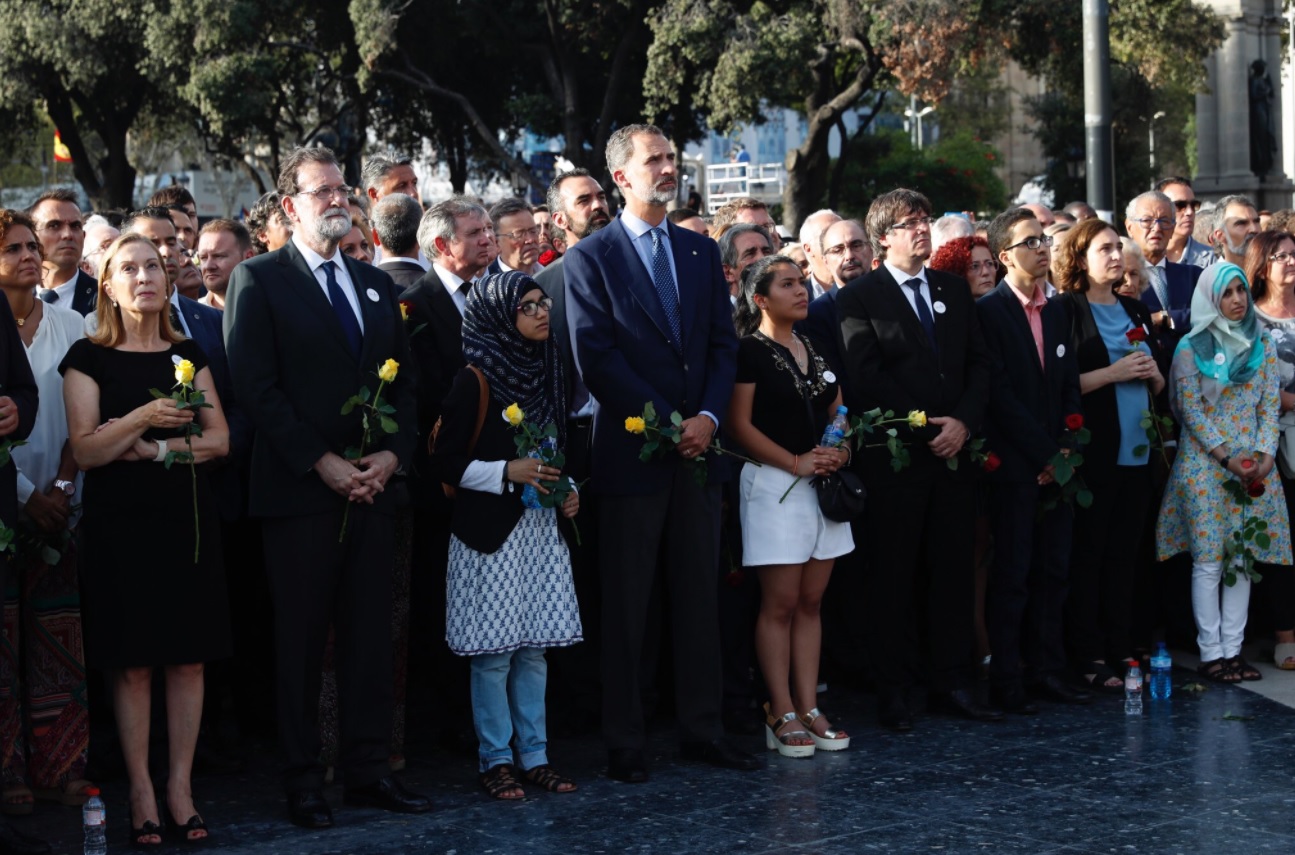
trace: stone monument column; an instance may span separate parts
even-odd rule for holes
[[[1206,61],[1209,93],[1197,95],[1197,174],[1193,180],[1197,195],[1211,200],[1239,192],[1253,197],[1261,209],[1291,208],[1294,186],[1288,176],[1292,167],[1284,156],[1283,137],[1291,137],[1291,129],[1283,129],[1283,117],[1291,112],[1283,109],[1283,80],[1280,41],[1283,22],[1281,0],[1198,0],[1208,6],[1226,23],[1226,38],[1219,50]],[[1270,98],[1267,93],[1269,79],[1273,90]]]

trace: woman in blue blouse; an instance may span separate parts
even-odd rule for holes
[[[1066,232],[1057,254],[1057,284],[1071,320],[1071,345],[1078,359],[1085,423],[1093,437],[1083,452],[1082,474],[1094,497],[1090,509],[1076,509],[1070,592],[1066,610],[1068,650],[1077,671],[1093,689],[1114,693],[1122,692],[1122,682],[1112,665],[1121,664],[1134,653],[1130,633],[1132,601],[1144,524],[1152,493],[1150,455],[1157,452],[1140,423],[1166,385],[1154,358],[1149,313],[1141,302],[1114,293],[1125,272],[1121,242],[1113,227],[1099,220],[1088,220]]]

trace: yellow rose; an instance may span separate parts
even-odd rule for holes
[[[625,420],[625,429],[629,432],[635,434],[643,434],[646,427],[644,418],[635,416],[637,417],[630,417]]]
[[[927,417],[925,411],[916,410],[909,413],[907,419],[909,426],[914,428],[927,426]]]
[[[395,381],[398,371],[399,363],[392,359],[387,359],[385,363],[379,368],[378,374],[381,381],[389,383]]]
[[[175,378],[178,383],[187,385],[192,383],[195,375],[195,367],[191,361],[182,359],[175,366]]]
[[[407,303],[403,302],[399,302],[400,311],[402,316],[402,320],[407,321],[409,316],[409,311]]]
[[[514,402],[503,411],[503,417],[511,426],[515,427],[521,424],[525,417],[525,412]]]

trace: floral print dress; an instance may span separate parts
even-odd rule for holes
[[[1157,550],[1160,561],[1187,550],[1196,561],[1222,561],[1225,539],[1241,527],[1242,509],[1222,486],[1225,479],[1232,478],[1208,452],[1223,443],[1235,454],[1256,451],[1276,455],[1278,439],[1279,371],[1274,345],[1266,334],[1262,337],[1265,353],[1261,368],[1248,382],[1220,386],[1188,370],[1177,382],[1182,435],[1157,524]],[[1292,565],[1290,529],[1279,474],[1275,466],[1264,481],[1265,491],[1245,512],[1268,522],[1269,549],[1250,545],[1260,563]],[[1191,348],[1181,348],[1174,360],[1193,360]]]

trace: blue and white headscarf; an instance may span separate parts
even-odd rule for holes
[[[524,411],[526,420],[542,429],[550,423],[557,425],[559,449],[565,448],[565,424],[566,412],[564,372],[558,348],[552,337],[542,342],[526,339],[517,329],[519,306],[524,295],[541,287],[530,276],[519,271],[510,271],[490,276],[472,288],[467,297],[462,330],[463,352],[466,361],[480,369],[489,383],[492,397],[507,404],[516,403]]]
[[[1206,267],[1200,275],[1192,300],[1191,310],[1192,328],[1177,346],[1170,379],[1172,396],[1176,399],[1177,379],[1199,374],[1203,393],[1208,400],[1216,400],[1224,388],[1232,384],[1248,382],[1259,371],[1264,359],[1263,331],[1258,321],[1247,279],[1241,268],[1229,262],[1220,261]],[[1247,295],[1247,308],[1242,320],[1232,321],[1225,317],[1220,310],[1222,296],[1230,284],[1239,280]],[[1179,402],[1172,400],[1176,413]]]

